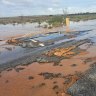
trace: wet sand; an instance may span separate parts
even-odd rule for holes
[[[71,96],[67,94],[65,95],[64,90],[66,86],[64,83],[66,81],[66,77],[70,76],[70,75],[74,76],[74,74],[81,73],[83,73],[90,68],[90,64],[91,64],[96,61],[96,52],[93,50],[96,50],[96,46],[91,45],[91,46],[87,48],[85,47],[89,45],[88,44],[84,44],[80,46],[80,48],[85,49],[86,49],[85,53],[84,51],[75,56],[74,56],[69,59],[65,59],[60,62],[59,66],[53,66],[53,63],[38,63],[36,62],[31,64],[27,66],[17,66],[16,68],[12,69],[7,69],[7,70],[0,73],[0,86],[3,86],[1,87],[0,88],[0,96],[69,96]],[[44,76],[40,75],[40,73],[44,73],[45,72],[53,73],[55,74],[60,73],[64,76],[60,78],[60,77],[48,79],[45,79]],[[88,58],[94,58],[89,62],[83,62]],[[70,86],[70,82],[69,85],[67,86]]]

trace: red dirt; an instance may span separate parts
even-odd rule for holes
[[[88,49],[86,54],[83,54],[83,53],[73,57],[70,59],[65,59],[60,62],[60,65],[63,65],[61,66],[53,66],[53,63],[46,63],[42,64],[36,63],[31,64],[28,66],[17,66],[17,68],[26,68],[18,72],[17,73],[15,69],[13,69],[10,71],[3,71],[0,75],[1,75],[0,80],[0,96],[69,96],[66,91],[68,87],[69,87],[79,79],[76,75],[73,75],[77,72],[84,72],[90,68],[91,67],[89,67],[92,62],[87,64],[84,63],[85,58],[94,57],[96,56],[96,54],[94,50],[96,50],[96,46],[93,46]],[[37,75],[40,74],[42,72],[56,73],[60,73],[64,74],[65,78],[60,78],[48,79],[44,79],[43,76]],[[64,83],[66,80],[66,78],[69,78],[69,80],[72,80],[68,83]],[[53,88],[56,84],[58,87],[57,89],[53,89]],[[35,77],[34,78],[29,80],[29,76]],[[96,60],[91,59],[95,62]],[[74,64],[77,66],[72,66]],[[43,82],[43,86],[42,84]]]

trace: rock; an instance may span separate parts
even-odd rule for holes
[[[26,69],[24,68],[15,68],[16,72],[21,72],[19,71]]]
[[[38,86],[41,87],[42,87],[46,85],[45,83],[42,83]]]
[[[37,62],[42,63],[47,63],[49,61],[46,59],[41,57],[37,59]]]
[[[56,84],[57,82],[58,81],[54,81],[53,84]]]
[[[55,90],[59,88],[58,84],[57,86],[56,84],[55,87],[54,85],[52,89]]]
[[[7,69],[7,71],[12,71],[12,68],[8,68],[10,69]]]
[[[73,96],[96,96],[96,65],[95,67],[96,63],[93,67],[92,65],[92,68],[87,71],[84,76],[84,77],[79,80],[70,87],[68,89],[68,93]]]
[[[6,80],[5,83],[8,83],[10,81]]]
[[[77,66],[77,64],[73,64],[70,66],[75,67]]]
[[[30,80],[35,78],[33,76],[29,76],[28,79]]]
[[[48,79],[59,78],[63,78],[65,76],[60,73],[56,73],[58,74],[52,73],[45,72],[43,73],[38,74],[44,77],[44,79]]]

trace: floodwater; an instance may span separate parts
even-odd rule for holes
[[[54,39],[55,38],[64,36],[64,34],[55,33],[51,34],[50,34],[46,36],[45,34],[45,37],[41,37],[35,38],[35,40],[46,41],[47,40]]]
[[[24,35],[24,34],[36,32],[44,30],[42,29],[44,28],[39,28],[38,25],[38,23],[33,23],[29,24],[31,23],[27,23],[22,25],[21,24],[15,25],[10,24],[4,25],[0,25],[0,40],[7,39],[9,37],[15,36],[18,35]],[[96,30],[96,20],[88,20],[90,21],[85,21],[75,22],[71,22],[70,25],[70,30],[78,31],[87,30],[92,30],[90,29],[95,30]],[[56,30],[58,31],[62,31],[66,30],[66,27],[62,27],[58,29]]]
[[[78,31],[82,32],[80,34],[73,38],[67,39],[69,38],[62,39],[58,41],[55,42],[55,44],[62,43],[60,42],[65,42],[73,40],[80,40],[87,39],[87,38],[92,40],[95,44],[96,42],[96,20],[91,20],[87,21],[73,22],[71,22],[70,26],[70,30]],[[8,24],[10,25],[0,25],[0,39],[4,39],[11,36],[19,35],[24,34],[30,32],[28,33],[39,31],[43,28],[37,28],[38,24],[37,23],[31,24],[27,23],[29,24],[23,25],[15,25],[15,26]],[[8,45],[5,44],[5,41],[0,41],[0,64],[10,61],[23,56],[28,52],[26,51],[30,49],[24,48],[22,48],[18,46]],[[49,40],[59,37],[60,39],[63,35],[64,37],[64,34],[54,33],[52,34],[48,34],[44,36],[38,37],[40,38],[34,38],[37,40],[46,41],[44,40]],[[59,31],[66,30],[66,28],[64,27],[62,28],[60,28]],[[32,50],[33,52],[37,50],[38,49],[34,49]],[[6,57],[6,61],[5,59]]]
[[[19,35],[23,35],[27,33],[29,33],[36,32],[41,30],[41,28],[38,28],[38,24],[36,23],[31,23],[33,24],[27,23],[23,25],[22,24],[16,25],[9,24],[5,25],[0,25],[0,39],[2,40],[3,38],[3,40],[13,36]]]
[[[91,54],[91,50],[95,50],[96,49],[96,45],[95,47],[90,48],[86,51],[88,51],[90,55],[79,54],[80,55],[74,56],[74,57],[70,59],[66,59],[61,61],[60,64],[62,64],[62,66],[53,66],[53,63],[43,63],[45,64],[41,63],[43,64],[36,63],[30,64],[30,65],[26,67],[27,66],[18,66],[14,69],[3,71],[1,74],[0,82],[0,86],[3,86],[1,87],[0,88],[0,95],[3,96],[14,96],[12,95],[19,96],[27,96],[25,95],[32,96],[57,96],[56,93],[57,92],[61,92],[62,94],[64,86],[64,82],[67,80],[63,78],[44,79],[44,77],[40,75],[38,75],[42,72],[57,73],[61,73],[65,76],[72,74],[70,75],[72,75],[76,72],[84,72],[89,69],[90,64],[85,64],[83,60],[81,59],[84,58],[90,58],[88,57],[92,56],[93,52]],[[23,70],[21,70],[18,72],[17,73],[16,68],[23,68]],[[54,86],[58,86],[58,88],[56,89],[54,89]],[[76,66],[72,67],[72,64],[76,64]],[[34,77],[32,78],[34,79],[29,79],[30,76]],[[84,45],[80,47],[83,48],[83,46],[86,46]],[[67,96],[71,96],[69,95],[64,95]],[[44,85],[41,84],[43,83]],[[60,96],[62,96],[61,94]],[[95,53],[96,55],[96,52]]]
[[[73,75],[77,72],[84,72],[90,68],[90,64],[91,64],[96,61],[96,46],[94,45],[90,45],[90,43],[86,44],[84,44],[80,46],[80,49],[82,49],[86,50],[75,56],[69,59],[65,59],[60,62],[60,65],[63,65],[61,66],[53,66],[53,63],[45,63],[40,64],[36,62],[33,63],[28,66],[17,66],[17,67],[13,69],[9,69],[0,73],[0,86],[3,86],[1,87],[0,88],[0,96],[57,96],[56,92],[64,92],[64,90],[63,90],[65,86],[64,83],[66,80],[65,78],[58,78],[48,79],[44,79],[44,77],[40,75],[39,74],[43,72],[56,73],[62,73],[64,76],[71,75],[69,74]],[[95,42],[96,44],[96,20],[92,20],[84,22],[83,21],[76,23],[71,22],[70,28],[73,30],[74,28],[75,32],[77,30],[84,32],[78,36],[70,39],[66,39],[65,41],[70,40],[80,40],[85,39],[87,38],[92,40],[94,44]],[[23,54],[25,51],[25,53],[30,49],[22,48],[17,46],[11,45],[3,45],[6,43],[2,42],[2,44],[0,46],[1,55],[0,56],[0,62],[3,61],[6,56],[10,59],[10,57],[9,55],[13,56],[14,55],[10,55],[14,53],[16,57],[16,53],[19,54]],[[84,61],[89,58],[91,58],[91,62],[84,62]],[[51,33],[51,35],[49,35],[48,39],[50,39],[49,37],[54,38]],[[19,68],[20,68],[23,70],[15,71]],[[53,89],[57,86],[59,87],[57,89]],[[83,31],[85,30],[91,30],[89,31]],[[72,66],[74,64],[77,66]],[[65,95],[66,96],[71,96],[69,95]],[[64,95],[60,95],[60,96],[64,96]],[[31,79],[29,78],[30,76],[31,78]],[[64,42],[63,40],[62,42]],[[57,34],[56,35],[57,37]]]
[[[22,48],[18,46],[10,45],[4,45],[0,47],[0,64],[10,61],[14,60],[14,59],[18,58],[19,55],[20,57],[23,56],[24,52],[25,49]],[[5,58],[6,58],[6,59],[5,60]]]

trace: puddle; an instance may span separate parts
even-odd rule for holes
[[[70,38],[70,39],[66,37],[66,33],[64,36],[64,33],[59,33],[47,34],[43,35],[45,34],[39,34],[36,38],[35,36],[35,40],[40,40],[41,42],[50,41],[55,43],[53,44],[58,44],[64,42],[70,41],[73,40],[77,40],[77,41],[85,39],[91,39],[92,41],[92,42],[96,43],[96,20],[88,20],[90,21],[80,22],[79,22],[75,24],[73,22],[73,26],[71,23],[70,27],[71,29],[73,28],[75,29],[76,27],[77,32],[79,31],[80,33],[79,34],[75,34],[76,36],[72,38]],[[0,41],[0,64],[6,62],[4,61],[9,61],[14,59],[12,58],[17,58],[21,57],[26,54],[27,54],[28,50],[29,50],[30,53],[30,51],[28,48],[27,50],[25,47],[25,49],[18,46],[14,46],[16,47],[14,48],[11,47],[11,50],[9,47],[11,46],[7,45],[6,47],[5,42],[6,41]],[[3,35],[5,34],[10,35],[13,30],[12,36],[14,32],[15,33],[17,34],[21,31],[22,32],[20,33],[25,32],[20,30],[22,29],[21,27],[23,26],[19,25],[13,27],[12,25],[0,25],[0,37],[4,38],[2,37],[6,35]],[[25,28],[28,34],[30,27],[31,29],[31,27],[30,23],[28,27],[28,25],[25,25]],[[2,33],[1,35],[3,29],[4,32],[4,30],[6,31],[2,36]],[[11,30],[12,28],[12,31],[8,34],[6,32]],[[31,49],[31,51],[33,51],[35,50],[36,51],[37,50],[40,48],[37,49],[33,48],[35,49],[33,50]],[[35,29],[35,24],[34,27]],[[16,29],[13,28],[15,27]],[[93,30],[90,30],[91,29]],[[16,31],[13,31],[14,30]],[[58,38],[60,39],[57,39]],[[9,48],[6,48],[7,47]]]
[[[26,50],[22,48],[17,46],[11,45],[5,45],[1,47],[0,48],[0,64],[1,64],[8,61],[15,59],[13,58],[18,58],[18,56],[22,56],[24,54],[24,50]]]
[[[45,63],[40,64],[35,62],[36,63],[31,64],[28,66],[26,67],[25,65],[24,67],[20,66],[14,70],[15,69],[9,69],[9,71],[3,71],[0,75],[1,75],[0,82],[0,86],[3,86],[1,87],[0,88],[0,94],[6,96],[10,96],[15,94],[17,96],[27,96],[25,95],[32,96],[30,95],[39,96],[46,96],[47,91],[48,92],[48,96],[56,96],[53,89],[51,89],[55,87],[54,86],[53,82],[57,82],[57,84],[60,88],[61,89],[63,88],[64,78],[58,78],[50,80],[44,80],[44,78],[43,77],[38,75],[39,74],[42,72],[57,73],[63,73],[64,75],[65,76],[71,74],[73,74],[78,71],[83,72],[84,72],[90,68],[90,65],[88,64],[84,64],[84,61],[83,61],[85,58],[94,57],[90,60],[95,61],[96,59],[96,53],[95,55],[96,46],[91,46],[89,49],[88,45],[89,46],[87,43],[86,45],[82,45],[81,48],[84,49],[84,48],[87,49],[88,53],[81,55],[83,54],[79,54],[70,59],[65,59],[60,62],[60,66],[61,65],[64,67],[58,66],[53,66],[53,63]],[[22,48],[18,46],[10,45],[5,45],[5,42],[0,41],[0,64],[1,64],[14,59],[15,58],[19,58],[21,55],[21,57],[31,52],[37,52],[41,51],[40,48],[36,48],[32,49],[28,48]],[[78,28],[79,31],[84,29],[84,30],[87,29],[87,32],[84,32],[84,31],[77,35],[78,36],[70,39],[66,38],[55,42],[55,44],[61,43],[62,42],[66,42],[72,40],[77,40],[77,41],[85,39],[91,39],[92,41],[92,42],[96,43],[96,31],[95,29],[96,25],[96,20],[94,21],[87,21],[87,23],[81,22],[78,23],[78,25],[74,25]],[[44,41],[53,39],[53,40],[57,38],[61,38],[65,36],[64,34],[54,33],[55,34],[39,35],[39,37],[34,39]],[[89,27],[91,29],[92,27],[92,30],[88,31]],[[44,86],[42,87],[41,85],[43,84]],[[35,77],[34,78],[34,79],[31,78]],[[43,48],[45,48],[44,46]],[[87,48],[88,46],[88,50]],[[22,88],[22,92],[21,90]],[[42,91],[43,89],[43,93]],[[82,24],[79,24],[80,23]],[[6,91],[7,90],[9,91]]]
[[[36,32],[40,31],[42,28],[37,28],[38,24],[36,23],[27,23],[23,25],[21,24],[15,25],[15,26],[11,24],[4,25],[0,25],[0,39],[5,39],[13,36],[22,35],[29,33]]]
[[[62,37],[65,35],[63,34],[58,33],[55,33],[51,34],[47,34],[43,37],[33,38],[36,40],[42,41],[40,42],[46,41],[57,38]]]
[[[96,34],[95,36],[90,38],[94,44],[95,46],[96,44]]]

